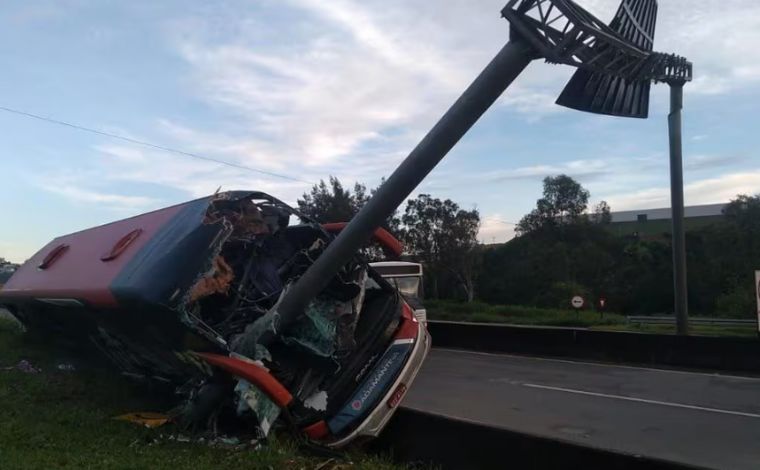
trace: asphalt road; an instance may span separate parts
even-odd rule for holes
[[[507,428],[517,431],[563,439],[588,445],[717,469],[760,469],[760,378],[653,369],[570,361],[433,349],[402,406]]]

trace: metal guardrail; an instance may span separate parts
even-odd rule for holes
[[[689,323],[693,325],[704,325],[733,326],[756,325],[758,320],[752,319],[736,319],[720,318],[698,317],[689,317]],[[668,325],[675,324],[676,320],[674,316],[626,316],[628,323],[649,324],[666,324]]]

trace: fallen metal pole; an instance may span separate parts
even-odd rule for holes
[[[668,117],[669,129],[671,193],[672,227],[673,272],[674,280],[674,301],[677,335],[687,335],[689,330],[688,316],[686,261],[684,222],[683,168],[682,159],[682,125],[681,112],[683,105],[683,82],[675,81],[670,83],[670,113]]]
[[[338,236],[288,291],[279,305],[279,328],[285,327],[297,318],[309,303],[329,282],[342,266],[346,264],[369,239],[374,230],[382,224],[412,192],[424,178],[465,134],[536,56],[531,47],[518,40],[512,40],[506,44],[475,80],[429,132]]]

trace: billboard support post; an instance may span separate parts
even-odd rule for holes
[[[760,270],[755,270],[755,281],[756,295],[757,309],[758,331],[758,336],[760,336]]]
[[[669,131],[671,200],[672,238],[673,274],[674,284],[674,306],[676,321],[676,332],[680,335],[687,335],[689,330],[688,319],[688,310],[684,216],[683,172],[682,151],[682,120],[681,113],[683,105],[683,88],[684,82],[680,80],[674,80],[669,83],[670,87],[670,113],[668,117]]]

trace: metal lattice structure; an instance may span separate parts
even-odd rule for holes
[[[512,25],[512,34],[527,42],[548,62],[576,66],[578,70],[556,102],[561,105],[580,110],[609,115],[646,118],[648,114],[650,83],[654,82],[691,81],[692,64],[680,56],[653,52],[653,47],[657,9],[657,0],[624,0],[611,23],[607,25],[571,0],[510,0],[501,13]]]

